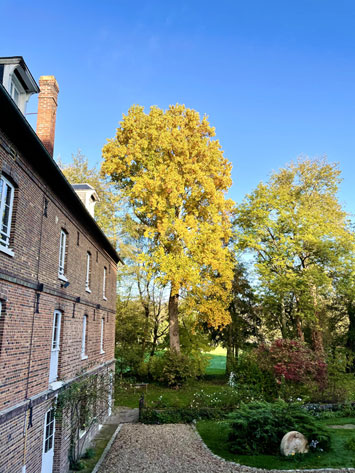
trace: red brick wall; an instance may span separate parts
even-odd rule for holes
[[[27,430],[27,438],[25,439],[25,418],[28,424],[28,413],[25,412],[4,424],[0,425],[0,473],[14,473],[21,472],[24,458],[27,467],[26,473],[39,473],[41,470],[43,437],[45,414],[50,407],[52,401],[46,401],[34,407],[32,417],[33,426]],[[26,439],[26,454],[25,451],[25,441]]]
[[[54,76],[41,76],[39,80],[40,89],[40,93],[38,97],[37,133],[51,156],[53,155],[55,132],[56,113],[57,107],[57,97],[59,92],[59,88],[56,80]]]
[[[11,237],[13,257],[0,251],[0,297],[5,303],[5,309],[0,317],[0,420],[5,411],[20,404],[27,399],[47,392],[49,385],[49,370],[54,309],[62,310],[62,317],[58,379],[65,381],[72,379],[79,373],[100,366],[114,359],[115,306],[116,300],[116,265],[99,243],[89,235],[79,220],[71,215],[69,208],[65,207],[58,196],[53,195],[36,174],[24,156],[12,156],[0,145],[0,172],[11,178],[17,187]],[[21,471],[21,460],[23,453],[23,435],[24,413],[0,425],[0,473]],[[39,473],[42,449],[45,406],[36,406],[36,422],[28,436],[28,452],[27,473]],[[63,227],[68,232],[66,276],[70,285],[64,289],[58,276],[60,232]],[[88,315],[87,359],[81,360],[83,315]],[[67,470],[67,441],[63,441],[66,447],[56,452],[58,473]],[[85,291],[87,251],[91,251],[91,293]],[[105,318],[104,354],[100,354],[101,317]],[[108,267],[106,283],[106,301],[102,292],[104,266]],[[47,216],[43,215],[44,199],[48,199]],[[36,290],[39,283],[43,284],[43,290]],[[8,141],[0,132],[0,137]]]

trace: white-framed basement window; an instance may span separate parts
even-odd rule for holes
[[[87,258],[86,273],[85,290],[90,293],[91,293],[90,287],[91,279],[91,254],[88,250],[87,254]]]
[[[105,320],[103,317],[101,320],[101,327],[100,344],[100,353],[103,354],[105,353],[104,348],[104,332]]]
[[[88,355],[86,354],[87,346],[87,334],[88,326],[87,328],[88,322],[88,316],[86,315],[85,314],[83,318],[82,335],[82,339],[81,358],[83,360],[88,358]]]
[[[61,229],[60,238],[59,258],[58,277],[58,278],[62,280],[67,281],[67,279],[65,275],[66,263],[66,259],[67,237],[67,232],[63,229]]]
[[[107,300],[106,294],[106,290],[107,274],[107,269],[108,268],[104,267],[103,276],[103,299],[106,300]]]
[[[14,195],[14,187],[4,176],[0,176],[0,250],[12,256],[14,255],[13,250],[10,249],[10,241],[11,225],[13,209]]]

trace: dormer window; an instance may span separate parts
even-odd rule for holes
[[[13,74],[10,85],[10,94],[12,98],[18,107],[20,107],[20,99],[21,91],[23,94],[23,91],[20,90],[24,88],[22,88],[19,82]]]
[[[25,114],[26,106],[27,102],[32,94],[39,92],[39,88],[26,65],[25,62],[21,56],[14,57],[0,57],[0,82],[4,87],[22,113]]]

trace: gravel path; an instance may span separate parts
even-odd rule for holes
[[[102,465],[98,473],[232,473],[237,472],[250,473],[272,471],[252,468],[225,461],[215,456],[209,451],[191,426],[179,424],[157,425],[131,424],[124,424],[109,453]],[[343,470],[330,470],[334,472],[355,471],[354,469],[345,469]]]

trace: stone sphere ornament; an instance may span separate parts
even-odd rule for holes
[[[285,456],[293,455],[299,453],[307,453],[309,450],[308,442],[305,436],[301,433],[297,431],[291,431],[286,433],[282,439],[280,447],[281,454]]]

